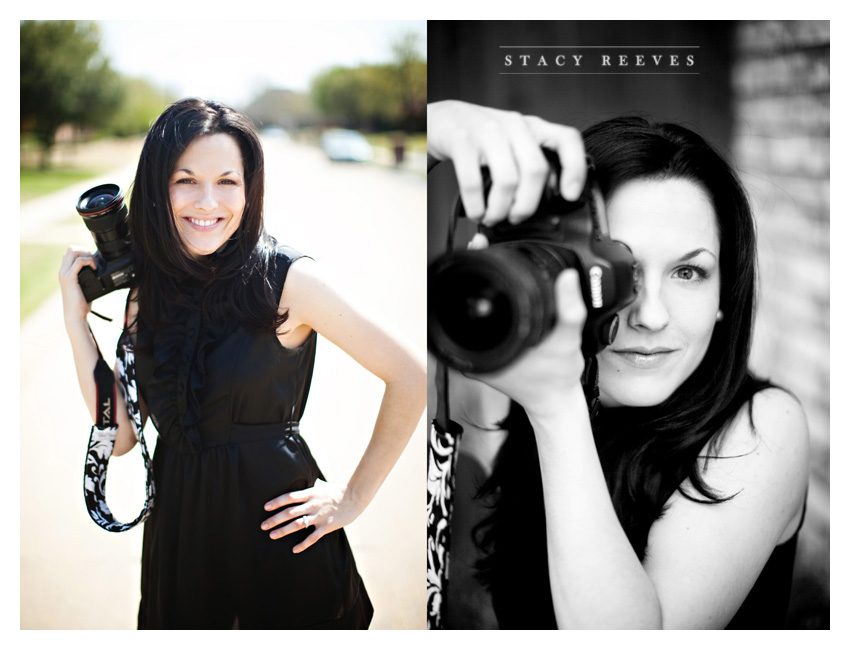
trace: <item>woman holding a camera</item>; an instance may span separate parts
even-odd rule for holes
[[[141,154],[129,208],[136,282],[129,296],[125,333],[135,352],[135,373],[143,421],[149,414],[160,436],[153,461],[157,500],[146,523],[142,557],[142,593],[139,628],[318,628],[351,629],[368,627],[373,611],[342,528],[361,515],[402,453],[425,406],[424,365],[415,350],[350,299],[313,260],[267,236],[263,224],[264,163],[260,141],[247,118],[220,103],[191,99],[172,104],[150,128]],[[318,333],[329,339],[385,383],[385,391],[370,442],[350,480],[342,485],[326,483],[297,428],[310,390]],[[96,419],[94,368],[99,354],[85,321],[90,309],[76,280],[83,266],[96,266],[88,251],[68,249],[60,272],[65,318],[84,398]],[[137,443],[120,393],[115,454],[125,453]]]
[[[755,231],[746,196],[733,170],[705,141],[687,129],[629,118],[608,120],[583,132],[518,114],[447,100],[429,106],[429,157],[453,162],[467,216],[485,223],[522,221],[534,213],[550,170],[540,147],[556,151],[561,162],[560,192],[566,199],[576,200],[586,180],[586,154],[605,198],[611,237],[628,245],[634,255],[637,298],[619,313],[619,330],[613,343],[597,355],[600,411],[590,416],[583,384],[582,328],[587,314],[575,269],[564,271],[556,281],[557,323],[550,335],[503,370],[475,377],[510,399],[510,407],[473,424],[481,429],[504,428],[508,433],[482,492],[494,509],[476,532],[483,555],[478,574],[489,589],[501,628],[781,628],[787,607],[796,538],[803,519],[808,476],[808,435],[804,413],[794,396],[752,376],[747,370],[755,297]],[[493,185],[485,198],[480,167],[489,167]]]

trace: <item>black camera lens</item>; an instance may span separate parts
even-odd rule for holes
[[[115,196],[111,194],[102,194],[91,198],[87,203],[86,208],[92,210],[99,210],[108,206],[115,198]]]
[[[92,188],[83,194],[78,201],[76,208],[93,237],[98,249],[107,260],[117,259],[127,254],[130,248],[128,220],[128,212],[124,202],[123,195],[118,185],[112,184],[104,184]]]
[[[520,251],[507,247],[493,247],[486,250],[461,252],[437,260],[429,267],[428,278],[429,310],[428,331],[429,347],[436,356],[457,369],[473,372],[491,372],[506,366],[526,348],[539,342],[554,323],[554,296],[551,290],[551,282],[547,280],[548,270],[530,262]]]
[[[510,335],[512,319],[508,295],[503,291],[487,282],[486,278],[476,273],[466,273],[462,271],[453,277],[447,287],[444,299],[437,309],[437,317],[443,325],[446,334],[461,347],[468,350],[478,352],[489,350],[497,346]]]
[[[123,197],[120,188],[114,184],[103,184],[90,189],[81,196],[77,204],[77,211],[84,218],[105,214],[111,211],[111,209],[118,211],[123,207]]]

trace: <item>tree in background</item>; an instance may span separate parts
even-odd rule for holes
[[[401,108],[403,119],[403,128],[410,132],[419,131],[423,133],[426,129],[427,91],[427,66],[426,62],[419,53],[419,35],[415,33],[410,33],[405,35],[393,45],[393,50],[398,78],[399,93],[401,97]]]
[[[311,91],[315,103],[324,114],[327,121],[339,126],[371,131],[400,129],[410,131],[424,131],[426,126],[426,62],[419,53],[417,35],[409,34],[392,46],[395,59],[392,63],[364,65],[355,68],[335,67],[319,75],[314,79]]]
[[[246,114],[251,117],[257,127],[277,126],[289,129],[297,129],[313,126],[319,123],[321,117],[310,96],[305,94],[283,89],[267,89],[254,99],[245,110]]]
[[[83,126],[92,126],[104,123],[116,110],[123,98],[123,88],[118,74],[110,68],[108,61],[100,52],[99,34],[96,25],[87,22],[67,21],[22,21],[20,25],[20,52],[21,126],[30,125],[41,147],[41,168],[48,168],[50,152],[55,143],[56,131],[61,124],[71,123]]]
[[[177,99],[174,94],[160,89],[145,79],[135,78],[122,78],[123,100],[112,116],[106,122],[104,127],[110,134],[121,137],[144,134],[148,131],[155,119],[165,110],[168,105]]]

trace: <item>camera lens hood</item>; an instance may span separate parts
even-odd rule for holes
[[[555,302],[551,284],[544,276],[545,271],[528,262],[525,256],[509,247],[494,247],[483,251],[463,251],[437,260],[429,266],[428,275],[429,308],[428,313],[428,345],[432,353],[450,366],[466,372],[483,373],[496,371],[506,366],[524,350],[540,341],[551,329],[555,320]]]
[[[76,208],[78,212],[82,217],[87,218],[95,217],[99,215],[103,215],[123,205],[123,194],[117,184],[102,184],[88,190],[80,196]]]

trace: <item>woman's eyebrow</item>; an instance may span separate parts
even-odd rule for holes
[[[191,169],[185,168],[178,168],[173,171],[173,175],[181,171],[190,175],[194,175],[194,173]],[[236,175],[238,176],[242,174],[237,170],[227,170],[229,171],[222,172],[220,176]]]
[[[697,256],[702,253],[707,253],[717,260],[717,256],[709,250],[705,248],[698,248],[687,253],[680,257],[678,261],[686,261],[691,259]]]

